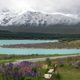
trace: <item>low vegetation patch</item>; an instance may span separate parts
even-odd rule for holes
[[[47,79],[43,76],[46,74],[51,75],[50,79],[53,80],[80,80],[80,56],[76,56],[76,57],[63,58],[52,60],[48,58],[43,62],[31,62],[25,61],[14,63],[9,62],[7,63],[0,63],[0,80],[50,80],[48,79]]]

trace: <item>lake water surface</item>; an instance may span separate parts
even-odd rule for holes
[[[5,45],[18,44],[29,44],[42,43],[54,42],[58,42],[58,40],[0,40],[0,45]]]
[[[25,49],[21,48],[23,49],[19,48],[0,48],[0,54],[27,54],[25,55],[32,54],[75,54],[80,53],[80,49],[42,49],[36,48],[38,49],[30,48],[25,48],[27,49],[23,48]],[[58,42],[58,40],[0,40],[0,45],[4,45],[17,44],[28,44],[41,43],[55,42]]]

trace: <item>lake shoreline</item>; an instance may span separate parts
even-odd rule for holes
[[[27,44],[18,44],[4,45],[0,46],[0,47],[5,48],[37,48],[50,49],[66,49],[64,48],[69,49],[80,49],[80,40],[72,40],[70,41],[63,41],[55,42],[41,43]]]
[[[0,43],[1,43],[0,46],[0,53],[3,54],[17,54],[21,55],[22,54],[26,55],[31,54],[76,54],[80,53],[80,40],[57,40],[57,42],[54,41],[56,40],[23,40],[25,41],[21,40],[20,41],[18,40],[1,40]]]

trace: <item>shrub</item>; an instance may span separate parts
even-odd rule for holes
[[[51,66],[51,61],[48,57],[46,60],[47,65],[50,66]]]

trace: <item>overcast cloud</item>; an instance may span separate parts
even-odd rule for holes
[[[50,13],[61,12],[67,13],[78,14],[80,13],[80,0],[0,0],[0,9],[7,8],[14,9],[18,11],[19,10],[32,10],[46,12]]]

